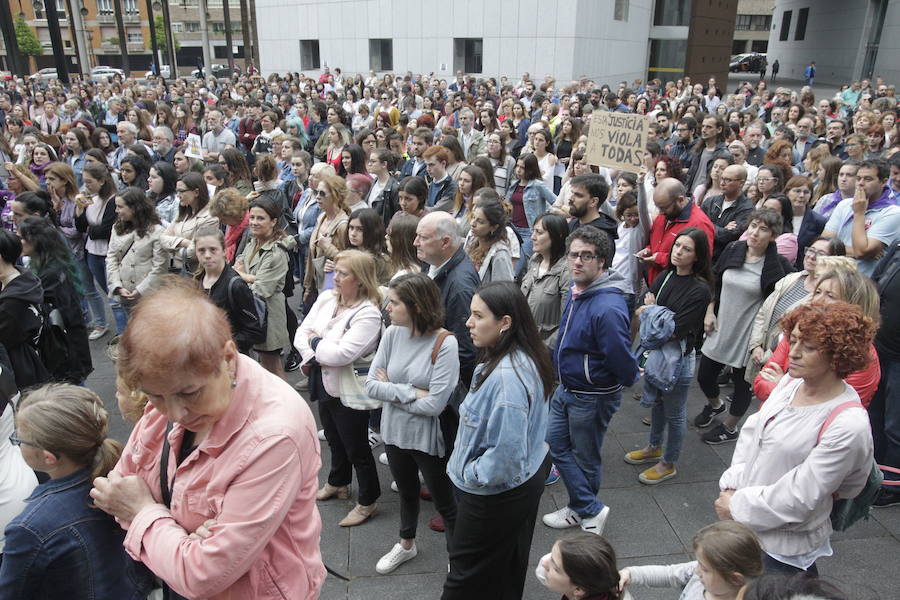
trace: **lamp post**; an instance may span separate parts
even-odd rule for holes
[[[122,67],[126,77],[130,77],[130,69],[129,58],[127,50],[127,39],[122,12],[121,0],[112,0],[113,4],[119,39],[119,45],[122,56]]]
[[[177,64],[176,51],[174,43],[174,35],[172,31],[172,27],[169,10],[169,4],[168,0],[153,0],[153,9],[162,12],[165,30],[166,30],[166,43],[168,50],[168,56],[171,78],[177,78]]]
[[[88,16],[89,12],[87,8],[83,5],[83,0],[79,10],[77,0],[72,0],[72,8],[70,11],[72,21],[71,24],[74,30],[76,45],[79,57],[78,61],[81,72],[87,80],[91,67],[90,57],[87,48],[85,37],[84,19]]]
[[[9,2],[0,2],[0,27],[5,43],[6,51],[7,67],[13,74],[24,76],[28,74],[27,64],[23,64],[24,62],[19,50],[16,36],[14,23],[9,4]]]
[[[154,66],[153,70],[153,74],[158,76],[161,75],[160,63],[160,59],[156,34],[156,28],[153,10],[152,1],[150,0],[146,0],[146,8],[148,13],[148,17],[151,40],[152,58],[151,64]]]
[[[56,0],[34,0],[33,7],[36,13],[42,10],[45,10],[52,47],[57,69],[57,76],[64,85],[69,85],[68,66],[62,42],[58,18]]]

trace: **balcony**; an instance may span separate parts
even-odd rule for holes
[[[97,24],[114,24],[116,21],[114,14],[97,14],[96,18]],[[133,24],[142,22],[139,14],[131,13],[123,13],[123,22],[126,24]]]

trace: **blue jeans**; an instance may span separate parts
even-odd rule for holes
[[[695,356],[693,352],[683,358],[682,368],[674,388],[668,393],[659,393],[656,401],[653,405],[651,413],[651,426],[649,444],[652,449],[661,448],[667,428],[668,432],[668,441],[666,445],[663,461],[669,464],[675,464],[679,459],[686,427],[686,405],[688,393],[693,379],[695,360]]]
[[[88,270],[98,285],[97,290],[98,294],[101,289],[104,295],[108,295],[108,288],[106,276],[106,257],[86,252]],[[115,317],[117,326],[117,334],[121,333],[127,322],[127,316],[119,303],[110,299],[109,303]],[[106,327],[106,319],[105,306],[101,313],[102,315],[102,325],[94,324],[97,326]],[[119,329],[120,319],[122,323],[121,330]],[[101,310],[98,304],[97,310]]]
[[[885,352],[880,352],[879,356],[881,372],[881,379],[877,390],[868,408],[872,428],[876,462],[888,466],[900,468],[900,362],[890,360]],[[884,479],[892,481],[900,479],[899,475],[884,471]],[[884,486],[885,490],[894,493],[900,491],[897,486]]]
[[[602,481],[601,450],[605,434],[612,418],[619,408],[621,399],[621,392],[610,394],[586,394],[571,392],[559,385],[551,399],[546,441],[549,445],[551,456],[561,475],[569,496],[569,507],[580,516],[586,518],[595,516],[605,507],[597,498]]]
[[[95,327],[100,327],[105,328],[107,323],[105,303],[103,298],[95,285],[94,277],[88,266],[86,257],[91,255],[85,252],[85,258],[81,261],[82,275],[82,280],[84,292],[82,304],[82,309],[85,319],[85,323],[91,324]],[[103,279],[105,283],[105,267],[104,265]]]
[[[522,238],[520,250],[520,256],[516,265],[516,271],[515,275],[518,281],[522,278],[528,267],[528,264],[533,251],[533,243],[531,239],[531,228],[527,227],[517,227],[514,225],[509,225]]]

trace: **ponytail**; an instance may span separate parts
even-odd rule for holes
[[[121,455],[123,448],[121,443],[110,438],[104,438],[98,448],[96,449],[93,461],[92,478],[105,477],[116,465]]]

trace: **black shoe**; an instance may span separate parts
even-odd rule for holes
[[[299,352],[294,348],[288,355],[285,360],[284,367],[287,372],[296,371],[300,366],[302,362],[302,358]]]
[[[713,408],[708,404],[705,405],[701,413],[693,420],[696,427],[701,428],[709,427],[712,423],[714,417],[722,413],[726,410],[726,405],[724,401],[718,408]]]
[[[701,436],[702,441],[711,445],[718,445],[737,441],[739,434],[737,428],[733,432],[727,430],[724,425],[720,424],[715,428],[706,433]]]
[[[900,505],[900,492],[893,492],[882,488],[873,502],[873,507],[886,507]]]

